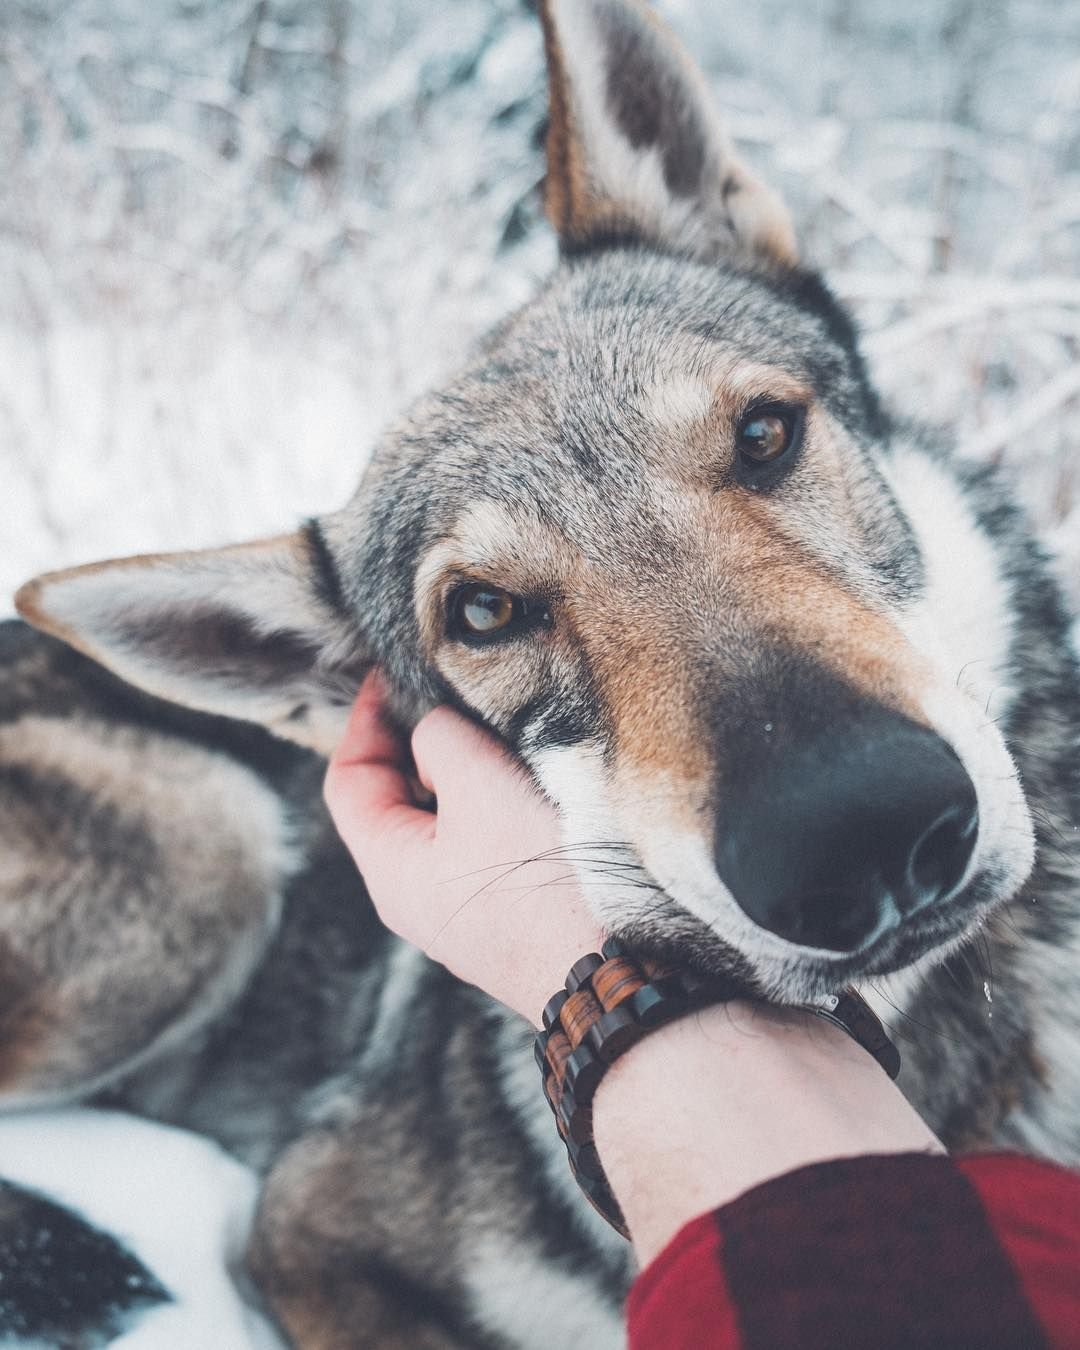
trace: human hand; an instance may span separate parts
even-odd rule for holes
[[[382,690],[377,676],[368,676],[327,774],[326,798],[335,822],[363,875],[384,923],[465,980],[474,983],[533,1022],[574,961],[602,943],[570,864],[560,861],[558,816],[493,738],[447,708],[437,708],[413,732],[412,747],[419,779],[437,798],[437,812],[419,808],[410,787],[408,749],[381,719]],[[617,1060],[598,1088],[594,1106],[596,1141],[642,1263],[652,1258],[686,1220],[781,1172],[811,1162],[866,1152],[941,1149],[937,1141],[872,1058],[843,1034],[805,1012],[727,1003],[669,1024]]]
[[[412,735],[412,752],[420,782],[437,797],[436,812],[419,807],[410,788],[408,748],[383,720],[381,677],[372,672],[360,690],[344,737],[331,760],[324,792],[333,820],[358,866],[383,923],[459,977],[478,986],[537,1025],[543,1005],[581,954],[600,949],[601,930],[588,911],[571,863],[561,860],[558,814],[493,738],[447,707],[437,708],[423,718]]]

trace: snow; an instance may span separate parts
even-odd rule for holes
[[[32,0],[7,0],[0,47],[0,455],[8,523],[0,556],[0,607],[29,573],[109,554],[211,544],[291,527],[299,516],[342,504],[379,431],[412,397],[450,370],[475,336],[528,295],[555,257],[537,202],[545,95],[537,20],[517,0],[463,0],[443,9],[412,0],[379,7],[352,0]],[[824,266],[859,313],[882,385],[906,405],[950,425],[970,449],[1017,465],[1022,495],[1058,550],[1075,593],[1080,593],[1080,475],[1072,430],[1080,303],[1080,9],[1050,0],[919,0],[912,4],[730,0],[719,17],[710,0],[670,0],[663,8],[711,78],[730,126],[749,157],[791,200],[810,259]]]
[[[175,1301],[153,1308],[111,1344],[112,1350],[185,1350],[212,1346],[216,1350],[284,1350],[278,1337],[261,1316],[243,1301],[228,1272],[239,1268],[257,1197],[257,1177],[214,1145],[185,1132],[116,1112],[76,1110],[17,1113],[0,1119],[0,1157],[4,1176],[76,1211],[91,1224],[118,1237],[157,1277]]]

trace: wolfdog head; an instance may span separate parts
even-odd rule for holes
[[[974,658],[1000,662],[1001,580],[953,478],[886,418],[868,381],[850,320],[816,275],[800,266],[786,211],[737,158],[714,116],[703,80],[675,41],[635,0],[547,0],[543,16],[551,90],[546,207],[562,243],[563,262],[540,296],[496,330],[455,380],[420,403],[380,444],[352,502],[289,536],[210,552],[134,558],[47,575],[21,590],[20,612],[152,692],[193,706],[259,721],[286,736],[327,748],[365,668],[376,661],[387,671],[403,722],[448,699],[499,733],[562,810],[570,856],[581,859],[596,913],[613,933],[711,968],[735,969],[770,997],[801,998],[947,950],[1024,881],[1032,862],[1031,826],[1007,748],[960,674]]]

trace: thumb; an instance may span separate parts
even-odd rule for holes
[[[476,793],[484,793],[495,776],[504,775],[508,769],[519,773],[524,787],[529,781],[522,767],[493,735],[447,706],[438,706],[430,712],[417,724],[412,737],[412,752],[420,778],[440,800],[470,802]]]
[[[345,734],[331,759],[324,785],[324,796],[334,823],[362,872],[377,864],[388,834],[409,834],[418,840],[432,838],[434,823],[430,813],[416,809],[407,779],[408,759],[406,747],[386,723],[383,712],[383,687],[380,676],[374,671],[364,681],[353,708]]]

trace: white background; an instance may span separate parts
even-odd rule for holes
[[[0,614],[18,582],[37,570],[127,552],[220,543],[292,526],[300,516],[343,503],[382,424],[414,394],[454,367],[472,338],[527,295],[555,258],[537,203],[544,94],[538,22],[518,0],[0,0]],[[662,8],[706,70],[743,151],[791,201],[809,258],[825,267],[859,314],[882,385],[911,411],[948,422],[974,454],[1004,456],[1073,580],[1080,572],[1080,365],[1080,3],[1044,0],[670,0]]]

